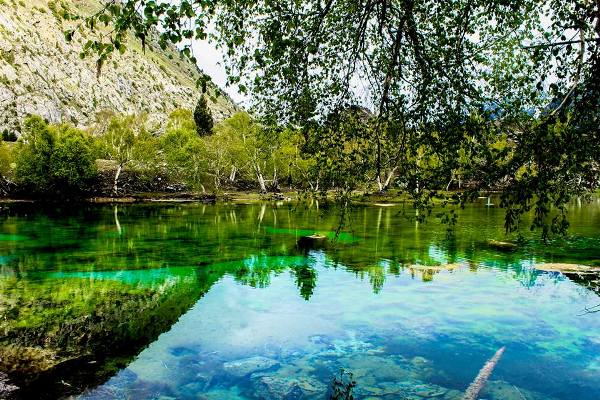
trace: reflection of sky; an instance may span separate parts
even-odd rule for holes
[[[547,275],[537,276],[537,286],[523,287],[514,270],[481,268],[475,274],[466,269],[450,272],[442,271],[430,282],[423,282],[404,273],[397,277],[388,276],[383,290],[375,295],[368,280],[360,280],[340,269],[326,268],[327,260],[324,252],[311,252],[309,264],[315,265],[319,277],[317,286],[309,302],[303,299],[289,274],[284,273],[272,277],[270,286],[261,290],[237,283],[229,276],[218,283],[167,332],[163,334],[131,363],[126,373],[134,373],[143,380],[175,386],[187,384],[182,362],[200,363],[217,358],[216,369],[225,361],[262,354],[282,361],[323,352],[314,341],[315,336],[334,343],[337,352],[361,352],[375,347],[399,351],[409,351],[433,360],[443,374],[462,382],[463,376],[475,376],[485,354],[492,354],[499,346],[508,346],[505,355],[494,376],[517,385],[530,385],[538,390],[546,385],[552,388],[582,386],[588,392],[587,399],[598,398],[600,391],[591,383],[600,378],[597,367],[600,348],[600,319],[594,315],[576,316],[584,307],[598,301],[597,297],[567,280],[558,281]],[[543,365],[545,371],[568,371],[562,376],[540,376],[534,369]],[[250,265],[280,264],[276,256],[272,260],[254,259]],[[451,347],[455,358],[449,362],[444,356]],[[118,385],[119,375],[106,385]],[[414,350],[415,342],[425,346]]]
[[[447,252],[435,245],[430,245],[428,249],[428,252],[429,258],[439,264],[448,264]]]

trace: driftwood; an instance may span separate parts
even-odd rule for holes
[[[483,388],[487,382],[496,365],[505,351],[505,347],[501,347],[495,354],[492,358],[488,360],[484,366],[481,369],[475,379],[467,389],[463,398],[463,400],[477,400],[480,392]]]

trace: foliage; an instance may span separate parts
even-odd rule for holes
[[[202,136],[206,136],[211,134],[213,129],[214,124],[212,114],[208,107],[206,99],[204,95],[201,95],[196,105],[194,112],[194,120],[196,128],[198,135]]]
[[[159,25],[161,45],[208,37],[205,26],[215,26],[214,40],[228,53],[227,67],[230,82],[253,93],[257,112],[267,124],[299,129],[311,150],[323,152],[324,179],[345,188],[376,183],[382,192],[392,183],[413,197],[417,209],[430,208],[432,199],[454,184],[469,189],[463,195],[446,197],[447,201],[466,202],[482,190],[502,189],[508,231],[516,227],[523,212],[537,210],[532,228],[542,228],[544,233],[565,231],[565,218],[550,215],[554,207],[560,215],[567,200],[598,188],[600,89],[600,4],[586,0],[446,1],[291,1],[242,0],[233,2],[148,2],[129,0],[119,3],[111,2],[86,21],[92,28],[95,21],[115,24],[114,33],[92,47],[101,59],[116,48],[129,30],[144,42],[152,29]],[[357,105],[372,110],[373,120],[365,126],[346,126],[348,133],[329,128],[329,116]],[[279,129],[269,129],[275,142]],[[182,52],[192,58],[189,45]]]
[[[66,196],[64,195],[76,196],[81,195],[89,189],[97,175],[92,138],[89,134],[67,125],[54,126],[48,124],[38,116],[31,116],[24,121],[24,130],[22,139],[18,145],[15,161],[15,180],[28,192],[37,195]]]
[[[104,132],[98,132],[100,135],[99,143],[101,156],[116,163],[117,167],[115,174],[113,189],[113,193],[117,195],[120,174],[124,168],[129,168],[140,171],[154,171],[158,167],[156,164],[156,141],[151,133],[146,126],[146,120],[144,116],[111,116]]]
[[[169,174],[173,179],[183,181],[195,189],[200,188],[205,191],[204,183],[207,159],[206,158],[206,151],[203,140],[197,135],[195,126],[191,112],[187,111],[175,111],[170,117],[165,134],[161,137],[159,145],[162,152],[167,170]]]
[[[4,178],[9,178],[12,174],[12,169],[11,165],[13,162],[13,155],[5,142],[0,142],[0,176]]]

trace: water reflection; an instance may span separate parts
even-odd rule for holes
[[[433,396],[456,399],[498,345],[509,345],[505,362],[487,396],[492,399],[516,397],[515,385],[530,398],[596,398],[600,393],[590,383],[600,377],[600,324],[589,316],[576,317],[582,309],[598,304],[598,277],[544,272],[534,268],[541,260],[597,264],[600,257],[599,207],[577,208],[572,219],[574,236],[545,248],[533,239],[512,253],[497,252],[486,244],[487,239],[503,239],[501,215],[496,209],[471,207],[463,212],[456,234],[448,238],[444,227],[434,223],[416,225],[401,218],[393,208],[363,208],[352,211],[350,228],[336,238],[337,215],[316,210],[263,204],[254,206],[160,206],[94,207],[69,214],[14,208],[2,217],[0,287],[0,371],[8,372],[12,380],[24,389],[17,395],[26,398],[41,391],[49,398],[82,391],[108,380],[106,384],[85,393],[90,398],[173,396],[177,398],[278,398],[279,394],[321,398],[331,376],[341,368],[352,370],[358,382],[358,397]],[[300,238],[315,234],[325,237],[328,244],[313,250],[298,245]],[[253,372],[241,376],[238,367]]]

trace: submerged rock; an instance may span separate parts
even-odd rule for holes
[[[307,398],[322,398],[327,389],[326,385],[314,378],[309,376],[290,377],[278,375],[256,375],[253,380],[253,384],[256,396],[259,398],[265,398],[279,400],[289,400]]]
[[[327,236],[316,234],[305,236],[300,237],[297,243],[298,248],[305,250],[320,249],[326,247],[328,240]]]
[[[504,251],[513,251],[517,249],[517,244],[511,242],[501,241],[491,239],[487,241],[488,246],[497,250]]]
[[[600,267],[596,266],[590,266],[577,264],[561,263],[543,263],[541,264],[537,264],[534,268],[538,270],[550,272],[572,273],[581,274],[600,274]]]
[[[538,400],[558,400],[554,397],[548,397],[547,395],[521,388],[507,382],[499,380],[494,381],[489,381],[486,386],[482,391],[481,396],[483,398],[509,400],[521,400],[525,399]]]
[[[228,374],[238,377],[242,377],[257,372],[263,371],[279,365],[277,361],[266,357],[258,356],[247,358],[224,363],[223,368]]]
[[[367,371],[368,375],[372,376],[375,382],[396,382],[409,377],[411,371],[407,368],[402,367],[389,358],[372,355],[362,354],[358,354],[353,356],[341,359],[340,362],[349,372],[360,371]],[[355,375],[360,386],[361,382],[358,376]]]

